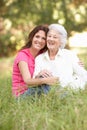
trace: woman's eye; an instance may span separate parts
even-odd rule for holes
[[[54,36],[55,39],[59,37]]]
[[[41,39],[46,40],[46,38],[44,37]]]
[[[36,34],[36,38],[39,38],[38,34],[37,36]]]
[[[47,37],[51,37],[49,34]]]

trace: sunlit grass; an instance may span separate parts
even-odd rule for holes
[[[17,100],[12,97],[11,92],[11,79],[9,78],[6,79],[1,81],[0,82],[1,89],[0,94],[0,129],[3,130],[46,130],[70,130],[86,130],[87,128],[87,90],[83,91],[76,92],[69,90],[70,91],[66,90],[69,92],[68,96],[61,98],[61,94],[64,92],[58,93],[60,94],[55,93],[55,91],[50,92],[48,95],[42,95],[42,96],[38,98],[37,95],[35,98],[31,98],[29,97],[25,99],[21,100],[19,99]]]
[[[28,97],[25,99],[21,100],[19,99],[17,100],[12,97],[11,88],[11,74],[12,70],[11,68],[13,60],[14,59],[2,59],[2,61],[6,63],[8,62],[9,63],[9,67],[5,67],[3,71],[1,70],[0,70],[2,75],[3,72],[3,76],[0,76],[0,130],[87,130],[87,89],[83,90],[85,91],[80,90],[76,92],[71,90],[66,90],[66,89],[57,93],[56,92],[54,88],[48,95],[43,95],[40,97],[36,97],[38,96],[34,97],[36,98]],[[84,61],[86,68],[87,68],[86,56],[80,56],[83,62]],[[67,96],[61,96],[65,91],[69,92]],[[1,60],[0,63],[2,63]]]

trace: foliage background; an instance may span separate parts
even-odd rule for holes
[[[61,99],[60,96],[63,92],[57,93],[56,94],[54,90],[46,96],[44,94],[41,98],[36,98],[33,100],[28,97],[28,99],[20,101],[21,100],[15,100],[12,96],[11,88],[12,88],[11,82],[12,68],[14,58],[13,56],[20,47],[23,46],[28,34],[33,27],[39,24],[43,24],[60,23],[64,25],[68,32],[69,36],[76,32],[80,32],[87,31],[87,0],[0,0],[0,130],[87,130],[87,85],[85,90],[83,91],[68,91],[68,95]],[[83,54],[79,55],[79,56],[84,63],[85,65],[86,70],[87,68],[87,51],[86,49],[86,54]],[[8,56],[12,56],[13,57],[8,57]]]
[[[69,36],[76,32],[80,32],[87,31],[87,17],[86,19],[87,13],[87,1],[85,0],[44,0],[31,0],[1,0],[0,3],[0,56],[9,56],[14,55],[16,51],[20,49],[21,46],[23,46],[26,40],[28,34],[32,28],[36,25],[40,24],[44,24],[59,23],[63,25],[64,25],[68,32]]]

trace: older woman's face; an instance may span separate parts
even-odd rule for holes
[[[60,42],[60,34],[55,30],[50,30],[47,35],[47,46],[49,50],[53,49],[51,50],[55,49],[59,49],[61,43]]]

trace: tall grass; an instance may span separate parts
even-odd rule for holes
[[[4,71],[4,76],[1,76],[0,79],[0,130],[87,130],[87,89],[83,90],[75,91],[71,90],[67,90],[59,91],[58,94],[55,90],[55,86],[53,89],[48,95],[43,95],[40,97],[36,96],[35,98],[31,97],[27,97],[26,99],[19,99],[17,100],[12,97],[11,88],[11,71],[9,71],[7,76]],[[61,95],[65,92],[67,91],[69,93],[65,96]],[[85,66],[87,67],[87,65],[85,62]]]

